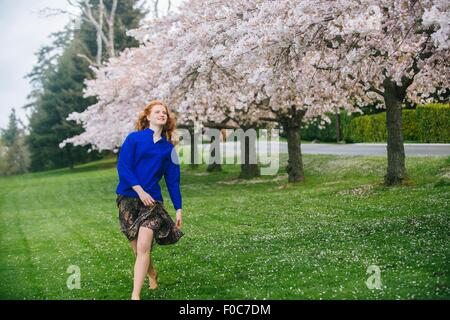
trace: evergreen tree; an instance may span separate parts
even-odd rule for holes
[[[29,96],[31,102],[24,107],[32,109],[29,119],[30,134],[27,138],[31,153],[31,171],[55,169],[68,166],[72,168],[76,163],[97,160],[109,152],[88,152],[90,145],[81,147],[68,144],[62,149],[58,146],[62,140],[84,132],[80,125],[65,120],[72,111],[81,112],[97,101],[92,97],[87,99],[83,98],[84,80],[92,78],[93,74],[89,67],[89,61],[94,61],[97,53],[96,30],[87,19],[83,19],[80,28],[74,29],[71,23],[62,32],[53,34],[55,39],[52,45],[44,47],[37,53],[38,63],[27,76],[35,87]],[[138,42],[133,38],[126,36],[126,30],[138,27],[140,19],[144,17],[145,13],[138,5],[139,1],[133,0],[118,1],[115,18],[114,31],[114,47],[117,53],[128,47],[137,46]],[[104,1],[106,9],[111,9],[112,0]],[[94,12],[99,1],[91,1]],[[108,58],[106,49],[103,53],[104,60]]]
[[[10,115],[8,125],[6,129],[1,129],[0,158],[0,175],[13,175],[27,172],[30,162],[30,155],[25,140],[25,135],[23,123],[17,117],[14,108]]]
[[[9,117],[9,120],[7,129],[0,129],[2,138],[5,146],[9,147],[13,145],[19,134],[19,123],[20,119],[17,118],[15,108],[13,108]]]

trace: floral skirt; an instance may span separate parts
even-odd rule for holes
[[[120,228],[129,241],[137,239],[138,233],[140,227],[146,227],[151,229],[154,231],[153,242],[151,247],[153,250],[153,244],[155,241],[160,245],[175,244],[184,234],[181,230],[176,227],[175,223],[172,219],[161,201],[155,199],[155,204],[147,206],[138,198],[130,197],[118,194],[116,200],[117,206],[119,210],[119,214]]]

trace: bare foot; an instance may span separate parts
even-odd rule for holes
[[[140,298],[141,297],[137,296],[132,295],[131,300],[140,300]]]
[[[154,269],[148,273],[149,281],[149,289],[156,289],[158,286],[157,281],[158,277],[158,273],[157,273],[156,269]]]

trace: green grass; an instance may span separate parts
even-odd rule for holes
[[[412,185],[387,188],[380,184],[385,171],[386,161],[384,157],[365,157],[304,155],[306,181],[302,184],[287,184],[287,178],[282,169],[278,177],[266,176],[250,181],[237,180],[239,166],[226,165],[221,173],[206,174],[204,164],[195,170],[182,166],[183,228],[185,235],[177,244],[165,247],[156,245],[152,256],[159,273],[159,288],[155,291],[143,290],[142,299],[450,299],[450,158],[407,158],[407,169],[413,180]],[[129,299],[132,286],[134,256],[124,236],[120,233],[115,198],[117,179],[114,158],[78,166],[73,171],[63,169],[0,179],[0,277],[0,299]],[[365,272],[371,264],[381,268],[382,289],[369,290],[365,283],[369,275]],[[81,289],[69,290],[66,285],[69,265],[78,265],[81,271]],[[166,207],[174,218],[174,210],[163,180],[161,184]],[[286,165],[286,155],[282,155],[281,164]]]

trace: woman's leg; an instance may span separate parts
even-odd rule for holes
[[[140,227],[138,234],[136,249],[136,260],[134,270],[134,282],[132,296],[132,300],[140,300],[140,294],[145,277],[148,272],[150,260],[150,251],[153,239],[153,230],[149,228],[144,227]]]
[[[157,275],[157,271],[154,267],[153,263],[152,262],[151,252],[150,251],[149,258],[149,266],[148,270],[149,286],[150,289],[156,289],[158,285],[157,284],[157,278],[156,280]]]
[[[137,240],[134,240],[130,241],[130,244],[132,248],[133,252],[136,257],[137,253]]]
[[[157,285],[156,277],[157,273],[157,271],[154,266],[152,262],[151,252],[150,250],[149,259],[149,266],[147,276],[148,274],[149,280],[149,288],[154,289],[156,289]],[[133,240],[131,241],[130,242],[131,246],[136,257],[137,253],[137,240]]]

